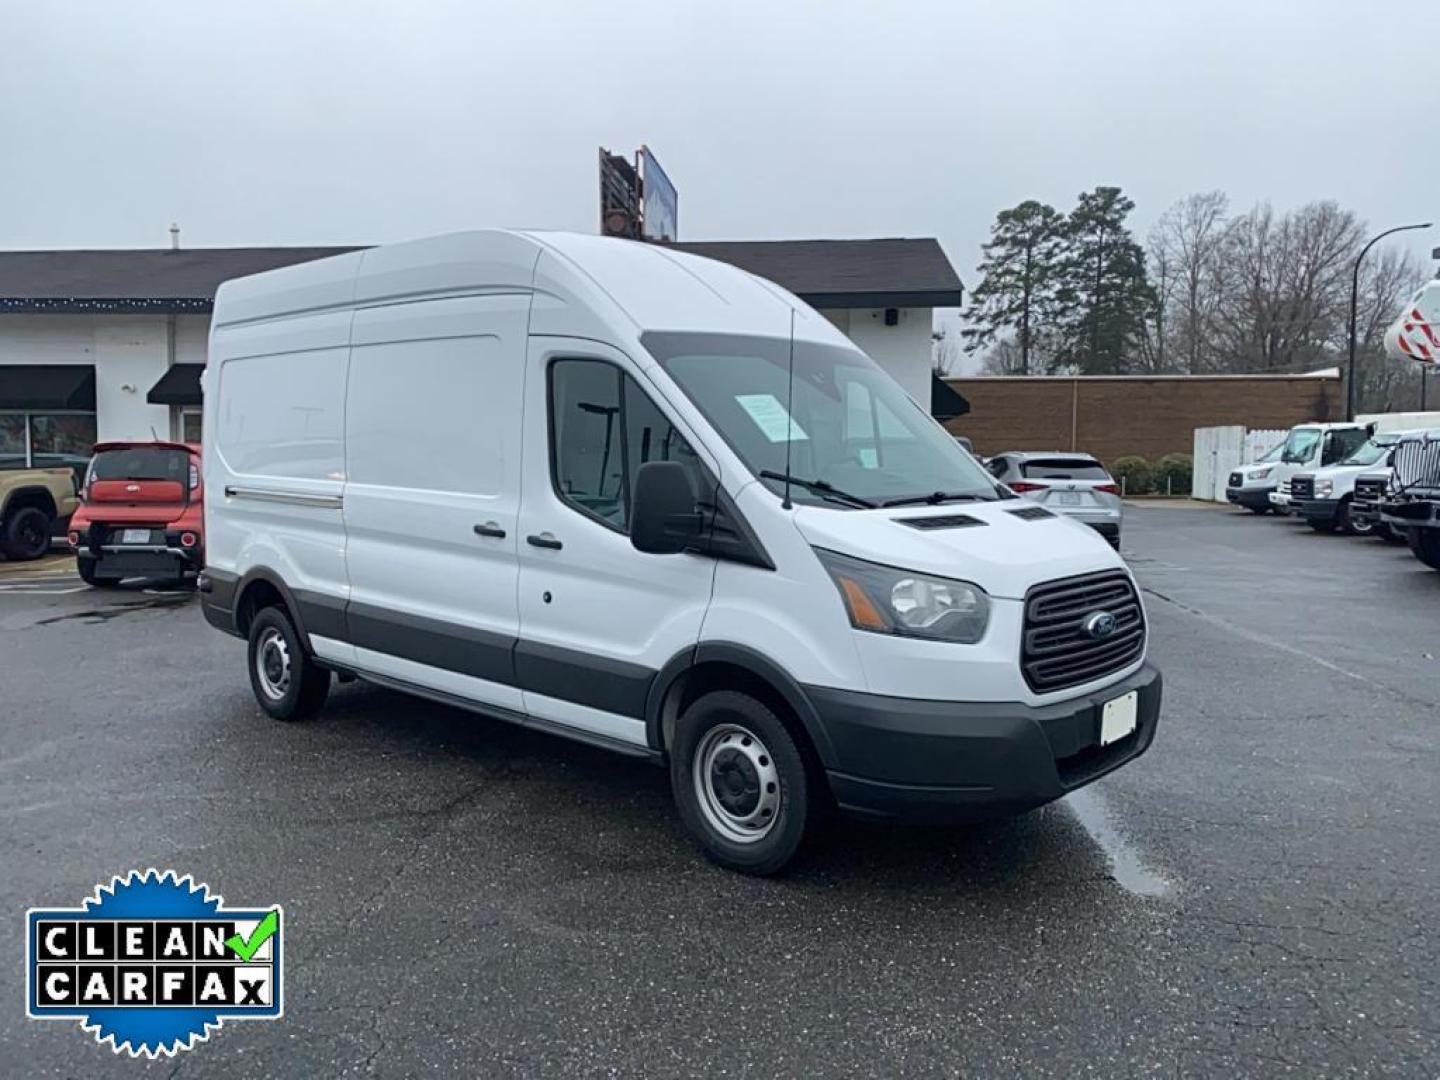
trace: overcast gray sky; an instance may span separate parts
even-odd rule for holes
[[[943,2],[820,0],[627,0],[519,3],[337,0],[123,2],[0,0],[0,248],[162,246],[175,219],[188,246],[378,242],[490,224],[597,229],[596,145],[627,151],[648,142],[679,189],[681,239],[937,235],[968,283],[995,210],[1033,196],[1067,209],[1080,189],[1117,183],[1135,199],[1137,234],[1177,197],[1220,187],[1238,208],[1267,197],[1280,208],[1331,197],[1380,226],[1440,216],[1440,132],[1436,128],[1434,1],[1346,0]],[[1440,229],[1412,241],[1426,259]]]

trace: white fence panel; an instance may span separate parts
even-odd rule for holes
[[[1254,462],[1284,441],[1288,435],[1288,429],[1252,429],[1245,435],[1245,450],[1244,463]]]
[[[1200,428],[1194,429],[1192,485],[1192,498],[1208,501],[1222,501],[1229,472],[1240,463],[1244,452],[1245,430],[1242,425]]]
[[[1241,425],[1194,428],[1192,487],[1192,498],[1208,501],[1224,501],[1229,472],[1240,465],[1253,462],[1283,442],[1289,433],[1287,429],[1256,429],[1248,431]]]

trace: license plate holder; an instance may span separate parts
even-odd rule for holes
[[[151,537],[151,531],[148,529],[123,529],[120,540],[122,544],[149,544]]]
[[[1059,505],[1070,506],[1078,506],[1081,502],[1081,497],[1079,493],[1075,492],[1062,492],[1058,494]]]
[[[1100,738],[1100,746],[1107,746],[1133,733],[1138,725],[1138,691],[1131,691],[1123,695],[1105,702],[1102,707]]]

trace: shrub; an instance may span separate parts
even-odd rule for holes
[[[1117,482],[1122,484],[1123,492],[1129,496],[1148,494],[1152,490],[1153,476],[1151,464],[1142,457],[1131,455],[1117,458],[1111,465],[1110,472]]]
[[[1193,463],[1190,455],[1182,453],[1173,453],[1162,456],[1156,464],[1154,472],[1154,486],[1157,493],[1189,496],[1192,484]]]

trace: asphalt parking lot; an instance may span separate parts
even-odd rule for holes
[[[240,643],[208,629],[187,592],[86,590],[62,568],[0,576],[0,896],[17,950],[28,905],[72,906],[111,874],[149,865],[189,872],[236,904],[284,904],[287,922],[286,1016],[276,1023],[233,1024],[188,1055],[154,1063],[118,1058],[67,1022],[25,1020],[20,954],[9,958],[0,1030],[7,1070],[30,1076],[610,1075],[1433,1076],[1440,1072],[1440,769],[1440,579],[1399,546],[1315,534],[1292,523],[1219,509],[1130,509],[1124,547],[1148,595],[1153,657],[1164,670],[1168,701],[1149,755],[1070,799],[1015,821],[955,831],[843,825],[826,835],[785,878],[755,881],[707,866],[683,837],[661,769],[358,683],[338,688],[319,722],[287,727],[265,720],[250,697]]]

